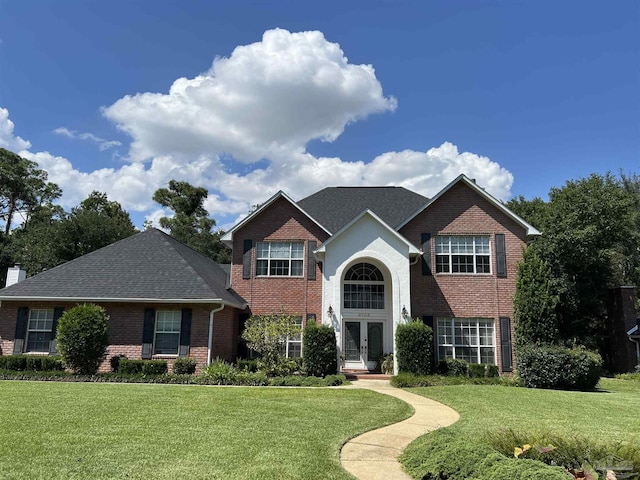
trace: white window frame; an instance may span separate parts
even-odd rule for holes
[[[25,353],[48,353],[49,351],[52,339],[50,337],[46,350],[29,350],[29,341],[32,334],[34,335],[50,333],[52,337],[53,328],[54,309],[42,308],[35,308],[33,309],[29,309],[29,315],[27,325],[27,333],[24,346]],[[49,322],[50,326],[49,328],[44,327],[38,328],[38,326],[33,326],[32,322],[36,323],[40,321]]]
[[[345,310],[363,310],[380,311],[385,309],[386,302],[385,293],[385,284],[384,277],[381,270],[376,266],[367,262],[361,262],[349,268],[345,274],[345,278],[343,284],[342,299],[342,305]],[[361,265],[373,267],[383,279],[382,281],[369,279],[359,280],[352,280],[346,278],[353,268]],[[362,291],[351,292],[347,292],[349,286],[362,286]],[[359,300],[347,299],[348,294],[354,295],[361,298]],[[362,302],[364,307],[353,307],[352,304],[358,302]],[[347,303],[351,304],[348,308]],[[369,291],[366,290],[369,286]],[[382,301],[380,302],[380,295]]]
[[[436,238],[436,273],[447,275],[463,275],[467,274],[480,275],[488,275],[492,274],[491,239],[491,235],[438,235]],[[469,256],[473,257],[473,271],[467,272],[454,272],[454,264],[453,260],[454,256]],[[459,252],[454,251],[459,239],[472,240],[471,245],[473,252]],[[478,272],[478,264],[477,259],[484,256],[488,261],[489,272]],[[440,271],[440,264],[438,260],[443,257],[448,257],[448,262],[446,265],[449,271]],[[455,244],[452,240],[456,240]]]
[[[288,336],[285,345],[285,351],[284,353],[287,358],[297,358],[302,357],[303,353],[302,338],[303,330],[303,326],[302,317],[295,317],[294,323],[300,327],[300,331],[298,335],[292,336]],[[299,345],[299,349],[300,355],[292,356],[291,347],[295,345]]]
[[[496,328],[494,319],[486,318],[438,318],[436,322],[437,354],[438,360],[446,358],[462,358],[470,363],[489,364],[496,364],[497,353],[496,340]],[[475,361],[470,361],[459,351],[463,348],[477,348]],[[462,328],[469,327],[473,329],[469,334],[456,335],[457,332],[456,325]],[[482,348],[492,348],[493,354],[490,358],[482,355]],[[441,354],[441,348],[447,349],[451,349],[451,355]],[[485,330],[485,335],[480,334],[481,325]],[[462,342],[456,341],[456,337],[462,337]]]
[[[153,349],[153,355],[172,356],[178,356],[180,345],[181,324],[182,318],[182,312],[179,310],[160,310],[156,312],[156,316],[154,326]],[[156,351],[157,345],[157,334],[177,334],[178,339],[177,342],[177,347],[175,353],[158,352]],[[178,328],[177,332],[174,330],[169,330],[159,329],[159,322],[160,316],[164,316],[171,313],[171,321],[175,323],[176,319],[178,323]]]
[[[257,242],[256,247],[256,276],[261,277],[274,277],[278,278],[287,277],[301,278],[304,277],[305,265],[305,248],[304,241],[270,241],[268,242]],[[288,273],[280,275],[272,272],[272,262],[288,262]],[[275,245],[288,245],[288,256],[277,256],[272,256],[272,248],[275,255],[277,255]],[[300,275],[292,275],[293,270],[292,266],[294,261],[300,263]],[[266,262],[266,273],[259,273],[259,262]],[[301,246],[300,257],[294,256],[294,245]],[[264,250],[264,246],[266,246],[266,256],[262,253]]]

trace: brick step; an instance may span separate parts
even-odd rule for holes
[[[347,380],[391,380],[392,375],[383,374],[381,373],[371,372],[364,370],[345,370],[343,369],[340,373],[344,374]]]

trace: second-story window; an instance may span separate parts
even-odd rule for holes
[[[491,273],[490,263],[490,240],[488,235],[480,236],[443,235],[437,237],[436,244],[436,273],[462,273],[485,274]]]
[[[278,276],[299,277],[303,277],[304,249],[304,242],[258,242],[256,246],[256,276]]]

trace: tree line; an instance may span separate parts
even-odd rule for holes
[[[7,268],[19,263],[28,275],[33,275],[137,233],[129,214],[118,202],[109,200],[105,193],[94,191],[76,206],[67,211],[55,203],[63,192],[55,183],[49,182],[47,172],[39,168],[37,163],[21,157],[13,152],[0,148],[0,287],[4,286]],[[219,240],[225,232],[215,228],[216,224],[203,205],[207,197],[207,189],[171,179],[167,188],[160,188],[153,194],[153,200],[173,212],[172,216],[164,217],[159,220],[160,226],[168,231],[172,236],[219,263],[230,263],[230,250]],[[145,222],[145,229],[151,225]]]
[[[586,178],[568,181],[564,186],[550,189],[548,201],[537,198],[527,200],[521,196],[508,202],[506,206],[543,232],[527,248],[519,268],[514,306],[516,341],[522,344],[531,343],[542,345],[562,344],[567,346],[580,345],[604,352],[607,335],[607,307],[610,289],[621,285],[640,285],[640,175],[621,173],[617,176],[610,173],[605,175],[593,174]]]

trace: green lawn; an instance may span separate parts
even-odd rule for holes
[[[189,478],[196,479],[342,479],[352,478],[339,465],[339,449],[347,439],[367,430],[406,418],[412,413],[410,407],[395,398],[361,390],[310,388],[263,388],[71,383],[1,381],[0,386],[0,479],[15,479]]]
[[[631,435],[640,436],[640,383],[606,378],[601,380],[599,392],[575,392],[496,386],[467,385],[417,388],[410,391],[433,399],[450,406],[460,413],[462,419],[450,428],[466,435],[475,435],[491,429],[510,428],[520,430],[528,430],[545,429],[569,435],[577,433],[597,439],[622,439]]]
[[[602,378],[597,392],[573,392],[486,385],[467,385],[415,388],[408,391],[436,400],[453,408],[460,413],[460,420],[446,429],[457,437],[473,440],[480,438],[486,433],[508,428],[518,432],[549,432],[569,437],[578,436],[602,443],[624,441],[636,446],[640,439],[640,382]],[[428,440],[426,436],[413,442],[405,451],[404,459],[419,457],[422,446]]]

